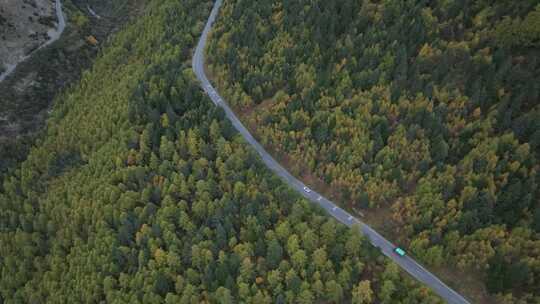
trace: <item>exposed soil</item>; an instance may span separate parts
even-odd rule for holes
[[[56,29],[56,25],[57,21],[56,14],[55,2],[50,0],[2,0],[0,4],[0,74],[7,70],[33,51],[51,39],[51,35]]]

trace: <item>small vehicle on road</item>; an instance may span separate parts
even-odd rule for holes
[[[402,249],[399,247],[397,247],[393,250],[397,255],[401,256],[405,256],[406,254],[406,252]]]
[[[307,188],[309,187],[304,186],[303,189],[306,193],[311,193],[311,189]]]

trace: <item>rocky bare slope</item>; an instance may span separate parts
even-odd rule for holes
[[[7,72],[23,58],[58,35],[59,30],[57,24],[56,5],[54,0],[2,0],[0,4],[0,74]]]

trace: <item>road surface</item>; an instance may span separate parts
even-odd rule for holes
[[[201,83],[202,88],[208,95],[214,104],[223,108],[227,117],[231,121],[233,125],[245,139],[257,152],[268,167],[279,176],[291,187],[298,191],[307,199],[323,208],[333,217],[340,222],[350,227],[356,225],[375,247],[380,248],[382,252],[415,278],[428,286],[436,293],[449,303],[456,304],[469,303],[466,299],[446,285],[434,275],[427,270],[409,256],[399,256],[393,252],[395,246],[389,241],[367,225],[356,218],[320,194],[310,189],[303,183],[293,176],[276,161],[272,157],[255,139],[240,121],[224,100],[213,87],[205,74],[204,67],[204,50],[208,34],[215,19],[223,0],[217,0],[215,3],[197,46],[194,55],[192,64],[194,72]]]

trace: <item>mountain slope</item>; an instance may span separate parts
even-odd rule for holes
[[[57,18],[42,16],[37,19],[43,4],[48,3],[53,13],[55,1],[28,0],[16,1],[3,1],[0,5],[0,16],[3,7],[8,7],[15,10],[8,19],[7,23],[15,23],[15,28],[6,27],[8,34],[0,49],[16,57],[22,52],[26,53],[26,58],[11,58],[23,60],[9,76],[0,82],[0,176],[25,159],[33,140],[39,136],[57,95],[79,81],[83,71],[89,68],[104,46],[109,44],[108,37],[121,28],[130,20],[140,15],[144,8],[146,0],[131,1],[127,0],[109,1],[66,0],[61,2],[62,11],[67,25],[58,40],[50,39],[43,43],[27,45],[25,42],[29,39],[33,41],[36,35],[41,36],[42,32],[25,36],[30,32],[38,30],[34,25],[40,22],[51,23]],[[87,9],[91,6],[102,15],[98,18],[93,16]],[[25,51],[19,48],[23,43],[29,48]],[[0,55],[3,59],[8,60],[6,56]],[[31,19],[25,16],[31,14]],[[17,23],[12,18],[19,19]],[[39,38],[36,42],[42,42]]]
[[[538,189],[540,128],[539,87],[536,79],[540,77],[538,24],[540,8],[537,1],[508,2],[410,1],[406,3],[362,1],[271,1],[252,3],[238,0],[225,3],[208,48],[208,56],[215,81],[264,145],[275,152],[290,169],[316,188],[341,200],[345,207],[367,214],[366,220],[380,225],[397,242],[406,245],[414,255],[432,266],[458,270],[454,279],[470,284],[462,273],[478,273],[490,293],[499,294],[511,302],[513,297],[533,302],[539,297],[540,197]]]
[[[77,85],[63,95],[53,110],[44,137],[37,142],[20,168],[5,178],[0,189],[0,303],[34,302],[219,303],[351,302],[358,303],[441,303],[440,299],[399,272],[398,268],[383,257],[358,234],[315,210],[268,171],[237,134],[221,112],[202,94],[190,69],[191,51],[212,5],[210,1],[170,1],[151,1],[145,16],[119,33]]]

